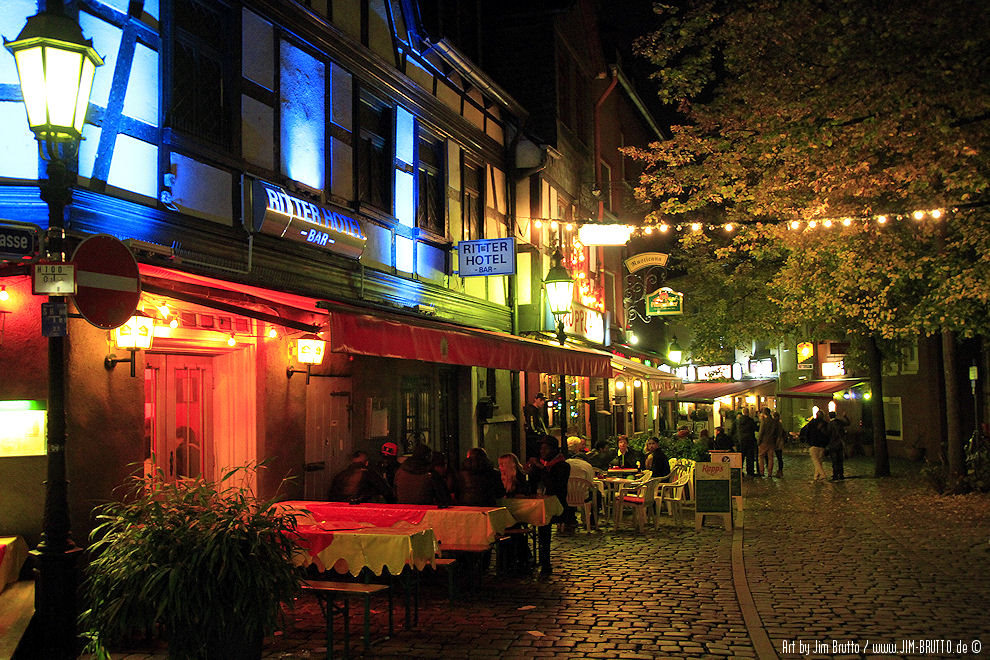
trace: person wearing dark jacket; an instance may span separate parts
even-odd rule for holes
[[[570,473],[570,467],[560,450],[557,439],[552,436],[546,435],[539,444],[539,459],[534,457],[530,459],[530,467],[531,477],[538,485],[538,493],[540,489],[544,494],[556,496],[562,505],[566,505],[567,495],[567,486]],[[538,531],[539,559],[541,568],[540,575],[545,577],[553,572],[550,560],[550,545],[552,524],[563,522],[562,514],[552,518],[549,524],[539,527]]]
[[[659,439],[655,436],[647,439],[645,445],[645,449],[647,453],[644,465],[644,469],[650,470],[653,477],[666,477],[670,472],[670,466],[669,459],[660,446]]]
[[[457,486],[457,504],[467,506],[495,506],[498,498],[506,495],[499,470],[494,467],[483,448],[475,447],[468,450],[466,458],[458,475]]]
[[[824,482],[827,478],[822,462],[829,440],[824,413],[818,410],[815,418],[808,422],[802,429],[800,434],[802,439],[809,445],[809,455],[814,466],[814,473],[813,482],[817,482],[820,478]]]
[[[611,462],[611,466],[621,468],[640,468],[644,457],[637,451],[629,446],[628,437],[625,435],[619,435],[617,442],[617,454]]]
[[[846,432],[845,429],[850,423],[848,415],[844,413],[842,418],[838,418],[834,411],[830,411],[828,415],[829,419],[826,430],[829,439],[829,443],[827,447],[828,454],[832,462],[832,481],[835,481],[844,479],[844,446],[843,440]]]
[[[439,505],[451,505],[451,497],[442,478],[432,468],[432,453],[429,447],[423,444],[418,444],[414,449],[411,456],[401,464],[395,475],[396,502],[404,504]]]
[[[373,470],[369,468],[369,458],[367,453],[363,451],[357,451],[352,455],[351,464],[333,478],[328,499],[332,501],[345,501],[357,503],[364,502],[394,502],[395,498],[387,483]]]
[[[742,453],[744,458],[747,476],[754,477],[756,470],[756,459],[757,441],[756,437],[757,427],[756,421],[749,414],[749,408],[744,407],[739,415],[737,415],[735,422],[735,428],[736,436],[735,441],[737,446]]]

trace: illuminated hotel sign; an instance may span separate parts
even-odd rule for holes
[[[291,240],[324,249],[329,252],[356,259],[362,255],[367,240],[360,223],[342,212],[326,208],[289,194],[283,188],[261,181],[255,181],[253,187],[253,211],[254,231]]]
[[[469,241],[460,241],[457,246],[458,254],[458,273],[461,277],[474,276],[503,275],[511,275],[515,273],[516,253],[515,238],[486,239]]]

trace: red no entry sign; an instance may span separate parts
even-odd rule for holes
[[[72,257],[72,263],[76,266],[77,290],[74,299],[77,308],[87,321],[101,329],[111,329],[122,326],[134,313],[141,297],[140,277],[137,263],[127,246],[113,236],[98,234],[85,239],[77,248]]]

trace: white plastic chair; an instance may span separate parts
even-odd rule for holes
[[[585,524],[586,530],[590,532],[592,528],[592,514],[593,498],[588,498],[594,485],[588,480],[581,477],[570,477],[568,480],[567,501],[567,505],[573,507],[582,511]]]
[[[633,491],[622,489],[616,496],[615,505],[615,527],[618,528],[625,508],[631,508],[639,531],[645,531],[648,513],[652,513],[656,518],[656,512],[654,504],[658,489],[662,485],[663,479],[658,477],[639,483]]]
[[[678,520],[682,511],[682,506],[685,500],[685,490],[690,480],[690,474],[682,472],[674,483],[661,484],[658,493],[658,497],[655,501],[654,523],[655,529],[659,527],[659,514],[666,502],[668,515]]]

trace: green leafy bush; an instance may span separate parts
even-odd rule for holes
[[[133,634],[163,628],[167,637],[170,657],[187,659],[244,657],[244,644],[256,646],[259,657],[262,638],[276,628],[282,604],[297,596],[301,574],[293,565],[295,518],[271,506],[275,500],[262,502],[239,480],[259,466],[251,465],[230,469],[216,483],[199,478],[167,483],[160,472],[149,477],[134,477],[125,499],[98,507],[97,526],[91,534],[91,561],[86,569],[82,592],[87,606],[80,618],[81,627],[98,657],[107,657],[105,649],[129,639]]]

